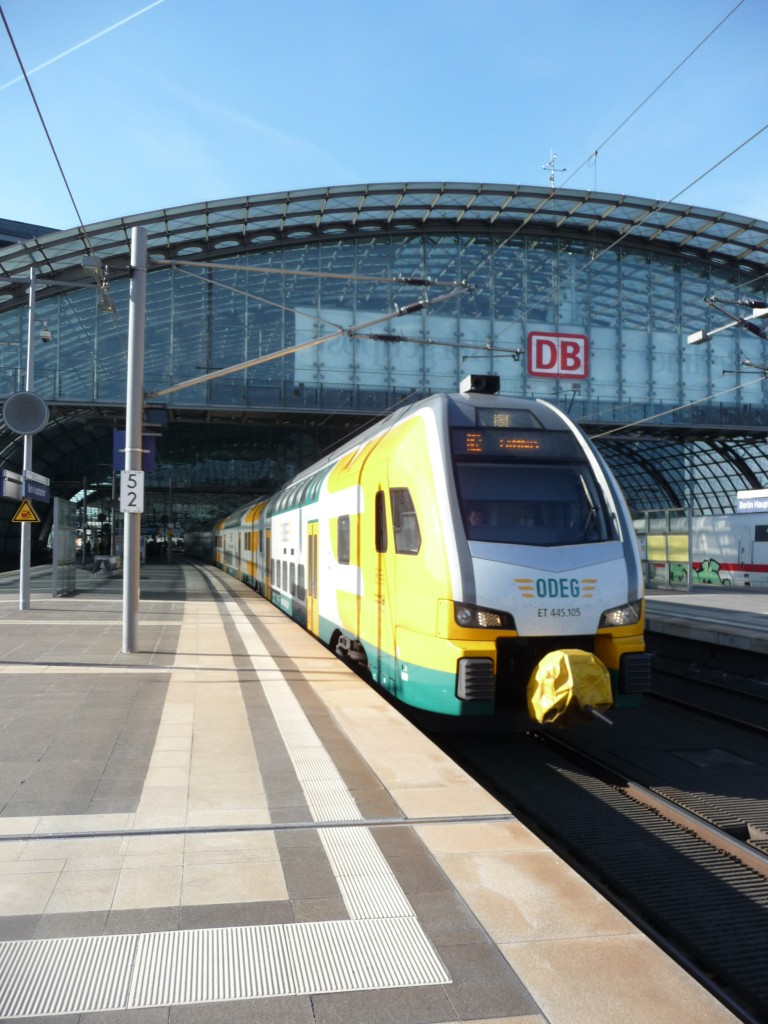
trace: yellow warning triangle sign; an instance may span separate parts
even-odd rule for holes
[[[12,522],[17,523],[22,523],[26,522],[39,524],[40,520],[30,502],[24,499],[12,518]]]

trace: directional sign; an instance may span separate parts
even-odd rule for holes
[[[30,502],[24,499],[12,518],[12,522],[17,523],[39,523],[40,520]]]

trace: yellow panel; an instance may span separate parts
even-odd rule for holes
[[[648,535],[647,540],[647,556],[649,560],[656,561],[667,561],[667,539],[665,535]]]
[[[668,540],[669,561],[689,561],[689,538],[687,534],[685,535],[669,535]]]

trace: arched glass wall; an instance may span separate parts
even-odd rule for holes
[[[665,422],[738,422],[744,425],[766,424],[766,384],[742,362],[767,365],[766,342],[742,330],[722,331],[710,345],[688,346],[688,333],[724,322],[704,306],[703,297],[717,295],[723,305],[744,297],[766,299],[766,281],[719,263],[627,245],[606,249],[578,239],[529,234],[499,240],[490,234],[379,232],[365,236],[282,245],[245,255],[220,252],[219,267],[151,264],[147,292],[145,384],[148,393],[255,357],[273,357],[249,369],[174,393],[161,401],[177,407],[282,408],[381,410],[413,392],[453,390],[467,373],[499,373],[506,393],[546,398],[595,421],[628,422],[695,402],[700,404],[672,415]],[[124,401],[129,282],[123,277],[110,285],[116,315],[100,312],[96,290],[44,291],[37,295],[36,316],[46,320],[54,341],[36,348],[36,390],[47,399],[108,403]],[[23,387],[27,308],[17,306],[0,314],[0,390],[6,395]],[[405,283],[398,278],[469,283],[467,292],[441,302],[448,288]],[[360,326],[426,297],[429,307],[367,328]],[[562,339],[576,351],[573,364],[553,362]],[[359,330],[313,346],[315,340],[355,326]]]

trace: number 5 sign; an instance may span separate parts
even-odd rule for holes
[[[142,513],[144,509],[144,472],[139,470],[123,470],[120,474],[120,511],[124,513]]]

